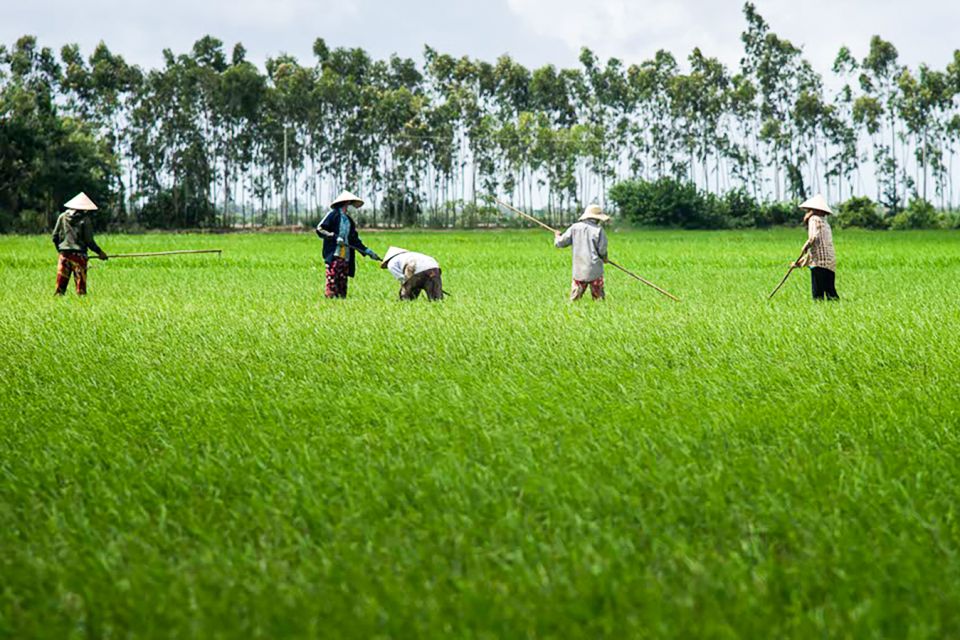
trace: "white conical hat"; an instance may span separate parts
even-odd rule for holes
[[[833,215],[833,212],[822,194],[816,194],[801,204],[799,208],[804,210],[811,209]]]
[[[81,192],[66,203],[63,208],[81,211],[93,211],[99,209],[85,193]]]
[[[596,204],[592,204],[587,206],[584,212],[579,219],[581,221],[592,219],[607,223],[611,218],[607,215],[603,213],[601,207]]]
[[[335,207],[336,205],[345,203],[348,204],[355,204],[358,209],[364,205],[364,201],[350,192],[345,190],[331,203],[331,208]]]
[[[381,268],[386,268],[391,260],[398,255],[404,253],[408,253],[408,251],[404,249],[398,247],[390,246],[388,249],[381,262]]]

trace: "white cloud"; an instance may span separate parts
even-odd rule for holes
[[[509,9],[534,33],[557,37],[574,53],[585,45],[603,57],[617,56],[629,63],[651,58],[658,49],[667,49],[682,62],[696,46],[709,56],[717,57],[729,67],[736,67],[742,54],[740,35],[746,25],[742,12],[743,1],[734,0],[508,0]],[[953,0],[915,0],[908,5],[898,0],[755,0],[756,7],[777,34],[802,47],[810,60],[821,73],[827,73],[840,46],[847,45],[859,56],[865,55],[871,35],[878,34],[897,45],[903,62],[914,66],[923,61],[933,66],[944,66],[960,43],[955,37],[955,26],[960,23],[960,3]]]

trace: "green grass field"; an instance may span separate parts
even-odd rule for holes
[[[805,239],[802,228],[764,232],[613,232],[610,256],[683,298],[678,305],[616,271],[607,272],[608,302],[567,304],[570,255],[542,232],[367,233],[364,240],[382,254],[390,243],[436,255],[452,298],[440,304],[397,302],[395,281],[369,261],[362,262],[347,301],[323,301],[319,241],[310,235],[161,235],[100,237],[107,252],[222,247],[225,254],[94,263],[87,299],[52,297],[56,257],[48,238],[0,238],[0,636],[12,638],[549,637],[943,638],[960,636],[960,235],[836,231],[840,304],[811,303],[808,275],[798,272],[771,303],[765,299]]]

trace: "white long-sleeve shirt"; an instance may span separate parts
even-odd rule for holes
[[[555,246],[561,248],[572,245],[572,276],[574,280],[585,282],[592,281],[602,277],[604,272],[604,260],[607,256],[607,238],[605,232],[598,222],[591,220],[584,220],[571,225],[560,237],[555,240]]]
[[[399,253],[388,262],[387,269],[396,279],[402,282],[411,276],[432,269],[439,269],[440,265],[435,259],[427,255],[420,253],[410,251]]]

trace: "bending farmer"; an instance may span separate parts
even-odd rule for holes
[[[94,239],[92,212],[98,208],[87,195],[82,192],[64,204],[66,211],[58,217],[52,236],[52,240],[59,254],[56,282],[56,295],[64,295],[72,274],[75,281],[77,295],[86,295],[87,267],[88,263],[87,252],[92,249],[101,260],[107,260],[108,256],[97,244]]]
[[[801,209],[805,211],[804,222],[808,228],[808,239],[801,252],[802,258],[793,266],[798,267],[810,266],[812,295],[815,300],[834,300],[839,299],[835,286],[835,277],[836,261],[831,228],[825,216],[833,214],[823,195],[817,194],[800,205]]]
[[[361,252],[368,257],[380,261],[379,256],[363,244],[358,235],[355,222],[346,212],[351,204],[357,208],[363,207],[363,201],[348,191],[343,191],[331,205],[331,210],[317,226],[316,232],[323,241],[323,258],[326,265],[326,281],[325,294],[327,298],[347,298],[348,278],[354,277],[356,268],[355,259],[355,250]]]
[[[604,264],[607,259],[607,238],[601,224],[609,221],[610,217],[603,213],[599,205],[589,205],[577,223],[571,226],[562,234],[556,234],[554,243],[557,248],[572,246],[572,284],[570,296],[571,301],[579,300],[589,285],[594,300],[601,300],[605,298],[604,281]]]
[[[401,284],[399,295],[400,300],[413,300],[417,298],[421,291],[425,291],[428,299],[432,301],[443,299],[442,274],[439,263],[433,258],[425,254],[409,251],[390,246],[381,264],[381,268],[387,269]]]

